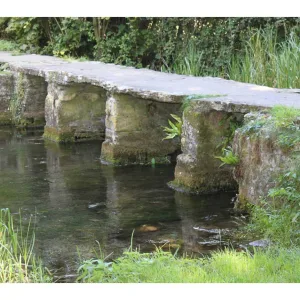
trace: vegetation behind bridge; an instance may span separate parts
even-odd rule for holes
[[[200,76],[214,76],[282,88],[300,88],[300,82],[297,72],[300,66],[299,18],[191,18],[117,17],[93,17],[69,18],[59,17],[43,18],[39,17],[21,18],[0,18],[0,39],[14,41],[14,49],[21,52],[53,55],[65,58],[77,58],[100,61],[181,74]],[[7,49],[7,42],[4,46],[3,50]]]

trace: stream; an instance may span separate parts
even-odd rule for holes
[[[232,200],[234,193],[222,193],[204,196],[183,194],[168,188],[167,182],[173,179],[175,165],[161,166],[148,166],[114,167],[100,164],[101,141],[61,145],[43,140],[41,130],[21,132],[9,127],[1,127],[0,132],[0,208],[9,208],[17,220],[21,214],[22,226],[26,227],[30,223],[35,232],[35,253],[42,259],[45,266],[58,274],[75,274],[81,261],[94,257],[101,252],[113,258],[118,256],[130,246],[132,233],[133,235],[133,247],[145,252],[154,250],[156,246],[183,254],[188,254],[196,257],[208,254],[213,250],[221,249],[227,246],[238,247],[240,243],[232,238],[237,227]]]

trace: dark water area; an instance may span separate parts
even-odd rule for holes
[[[174,251],[179,247],[179,253],[199,256],[229,245],[236,247],[239,243],[231,238],[237,226],[232,201],[234,193],[224,193],[203,196],[182,194],[167,187],[167,182],[173,179],[174,166],[153,166],[115,167],[100,164],[101,142],[90,142],[66,145],[60,145],[42,140],[42,131],[29,131],[21,133],[9,128],[0,128],[0,208],[8,208],[16,215],[21,214],[23,225],[27,225],[30,219],[36,233],[35,250],[49,269],[59,269],[60,274],[71,274],[76,272],[80,259],[86,259],[95,257],[95,249],[99,253],[98,241],[104,254],[116,257],[129,247],[133,230],[133,247],[139,247],[141,251],[153,251],[157,245]]]

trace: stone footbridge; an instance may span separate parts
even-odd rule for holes
[[[244,115],[250,111],[265,110],[277,104],[300,108],[300,90],[288,90],[271,88],[210,77],[197,77],[163,73],[144,69],[139,69],[98,62],[72,62],[50,56],[30,55],[13,55],[8,52],[0,52],[0,124],[6,125],[10,124],[27,127],[44,127],[44,138],[59,142],[77,142],[94,139],[106,139],[102,144],[101,163],[119,165],[159,163],[169,163],[172,157],[179,153],[175,174],[176,182],[183,186],[198,186],[197,192],[211,192],[230,189],[234,184],[230,168],[219,169],[219,163],[215,158],[215,149],[222,138],[227,133],[231,120],[242,121]],[[183,114],[183,133],[181,139],[165,140],[162,126],[167,126],[171,114],[182,115],[181,103],[189,97],[193,98],[192,105]]]

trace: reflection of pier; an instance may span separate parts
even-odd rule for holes
[[[170,228],[168,224],[174,221],[178,221],[178,216],[174,206],[173,191],[166,188],[167,176],[172,174],[163,174],[167,169],[160,168],[142,167],[137,166],[133,167],[127,167],[125,173],[123,168],[114,168],[110,166],[102,166],[102,172],[106,178],[107,186],[107,206],[110,246],[112,248],[129,248],[131,235],[134,229],[135,230],[133,239],[134,243],[134,247],[139,246],[142,248],[149,248],[154,249],[154,246],[147,242],[153,240],[159,241],[169,237]]]
[[[193,196],[177,192],[175,192],[175,198],[178,214],[181,219],[181,225],[183,245],[182,250],[185,253],[199,253],[203,254],[221,247],[225,246],[231,230],[234,225],[230,220],[230,202],[233,194],[227,193],[208,195],[203,195]]]
[[[45,174],[45,180],[49,188],[48,194],[43,200],[43,209],[37,229],[37,246],[44,261],[49,265],[55,268],[59,267],[63,267],[62,273],[74,272],[76,268],[76,263],[79,259],[78,253],[85,258],[92,257],[94,248],[97,247],[95,240],[102,241],[105,237],[105,232],[96,228],[106,221],[93,218],[93,213],[89,211],[88,206],[91,201],[96,201],[104,195],[100,188],[103,179],[95,174],[93,170],[97,165],[93,159],[99,156],[99,146],[94,144],[66,145],[60,145],[53,143],[46,143],[46,162],[47,170]]]

